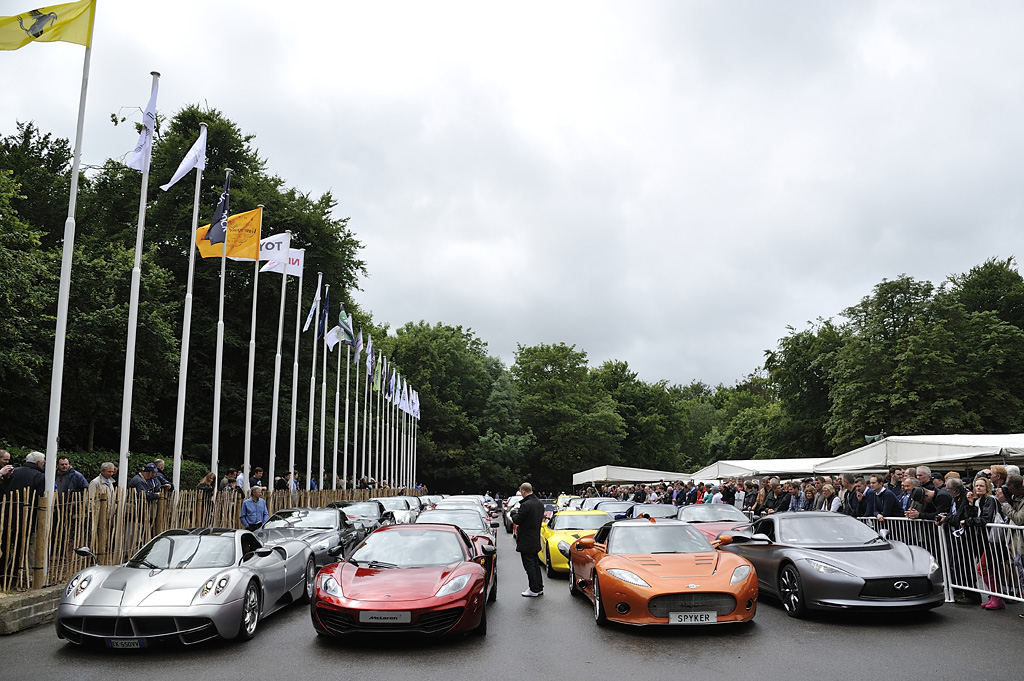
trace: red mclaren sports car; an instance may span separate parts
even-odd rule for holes
[[[479,555],[470,537],[456,526],[440,524],[400,524],[383,527],[371,534],[341,562],[326,566],[319,572],[311,604],[312,623],[318,634],[340,636],[356,633],[416,633],[437,635],[471,631],[479,635],[486,634],[487,626],[485,604],[489,588],[496,588],[491,564],[495,555],[493,546],[483,546]]]

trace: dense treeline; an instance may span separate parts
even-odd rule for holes
[[[222,186],[225,167],[233,168],[232,213],[265,205],[264,236],[290,229],[294,246],[307,248],[304,307],[311,296],[309,278],[321,270],[338,298],[420,394],[422,417],[418,434],[418,478],[435,490],[508,489],[526,477],[543,488],[567,488],[572,472],[607,463],[685,472],[719,459],[831,456],[861,445],[865,434],[1018,432],[1024,430],[1024,282],[1012,259],[992,259],[935,286],[905,275],[879,283],[861,302],[801,329],[791,328],[758,368],[732,386],[641,381],[624,360],[591,366],[585,351],[559,342],[518,348],[511,367],[488,355],[486,343],[461,326],[410,322],[395,330],[376,325],[357,301],[359,278],[368,272],[349,221],[333,218],[333,196],[310,197],[270,173],[249,136],[218,112],[187,107],[162,125],[154,151],[152,178],[169,178],[204,120],[210,127],[209,163],[203,183],[201,220],[207,220]],[[70,144],[20,122],[15,132],[0,140],[0,405],[0,440],[16,447],[42,447],[45,434],[57,282],[70,169]],[[71,451],[117,450],[128,299],[140,177],[117,160],[109,160],[83,177],[80,190],[60,446]],[[193,183],[185,180],[164,194],[151,178],[143,268],[132,436],[134,451],[167,455],[171,452]],[[197,262],[185,453],[194,462],[209,462],[218,272],[213,262]],[[221,465],[239,463],[242,452],[252,265],[229,264]],[[267,463],[280,279],[260,277],[257,385],[253,430],[254,465]],[[298,451],[305,452],[309,340],[300,348]],[[292,345],[285,341],[283,385],[291,386]],[[295,316],[294,279],[286,302],[289,321]],[[284,423],[290,408],[290,390],[281,394]],[[278,456],[288,453],[285,427]]]

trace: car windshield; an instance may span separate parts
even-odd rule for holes
[[[263,529],[289,529],[293,528],[312,529],[332,529],[336,527],[338,516],[336,512],[328,510],[320,510],[290,509],[277,512],[268,520]]]
[[[734,506],[726,504],[699,504],[682,507],[679,512],[678,519],[690,522],[721,522],[726,521],[747,522],[748,519],[745,514]]]
[[[146,567],[152,569],[181,569],[216,568],[232,566],[235,561],[235,540],[233,536],[194,535],[177,534],[158,536],[144,546],[126,564],[132,567]]]
[[[594,513],[585,515],[565,514],[559,514],[553,517],[554,527],[551,529],[564,531],[567,530],[596,530],[613,519],[608,513]]]
[[[378,499],[383,505],[386,510],[395,511],[411,509],[406,499],[399,498],[383,498]]]
[[[379,513],[379,508],[376,503],[368,502],[361,502],[344,506],[343,510],[346,515],[350,517],[354,517],[377,518]]]
[[[604,502],[597,505],[597,510],[601,510],[610,513],[620,513],[630,509],[635,505],[631,502],[624,502],[612,501],[610,502]]]
[[[443,510],[424,511],[417,519],[417,523],[440,523],[456,525],[464,530],[471,531],[480,531],[486,529],[482,517],[477,513],[473,511]]]
[[[852,517],[836,514],[805,516],[801,514],[796,517],[780,519],[778,538],[780,542],[798,544],[862,545],[880,538],[877,532]]]
[[[641,505],[639,504],[633,507],[633,513],[634,517],[641,517],[642,513],[654,518],[674,518],[678,509],[676,507],[662,504],[657,504]]]
[[[598,503],[612,501],[612,499],[608,497],[591,497],[583,500],[580,507],[581,510],[594,510]]]
[[[580,509],[584,501],[584,498],[577,497],[569,500],[566,508],[576,510]]]
[[[671,525],[647,524],[643,525],[625,525],[613,526],[608,543],[608,553],[615,554],[689,553],[710,551],[714,550],[704,535],[696,529],[686,525],[677,524]]]
[[[400,568],[433,567],[448,565],[465,559],[460,538],[454,531],[440,531],[436,529],[420,529],[406,524],[399,529],[390,529],[373,533],[351,554],[347,561],[356,563],[361,567],[396,567]]]

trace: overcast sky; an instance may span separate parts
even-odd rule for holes
[[[1022,237],[1024,89],[1024,4],[1017,2],[517,2],[331,2],[289,7],[279,2],[138,2],[99,0],[86,114],[83,164],[127,157],[137,138],[132,125],[112,126],[111,112],[141,117],[155,69],[162,74],[157,108],[167,116],[194,102],[218,109],[249,133],[272,173],[313,196],[331,190],[361,243],[369,274],[354,297],[382,323],[439,322],[471,328],[508,365],[517,345],[564,342],[586,351],[591,364],[623,359],[646,381],[734,383],[756,368],[787,331],[856,303],[878,282],[905,274],[937,284],[990,258],[1016,256]],[[0,135],[13,133],[16,121],[34,120],[43,131],[74,139],[84,48],[66,43],[40,43],[0,55]],[[31,0],[0,0],[0,16],[31,10]]]

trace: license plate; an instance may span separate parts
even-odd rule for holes
[[[359,615],[359,619],[360,623],[375,624],[406,624],[411,623],[411,612],[407,611],[362,611]]]
[[[709,612],[672,612],[669,616],[669,623],[686,625],[717,623],[717,613],[713,611]]]
[[[110,648],[121,649],[137,649],[146,647],[144,641],[140,639],[106,639],[107,646]]]

